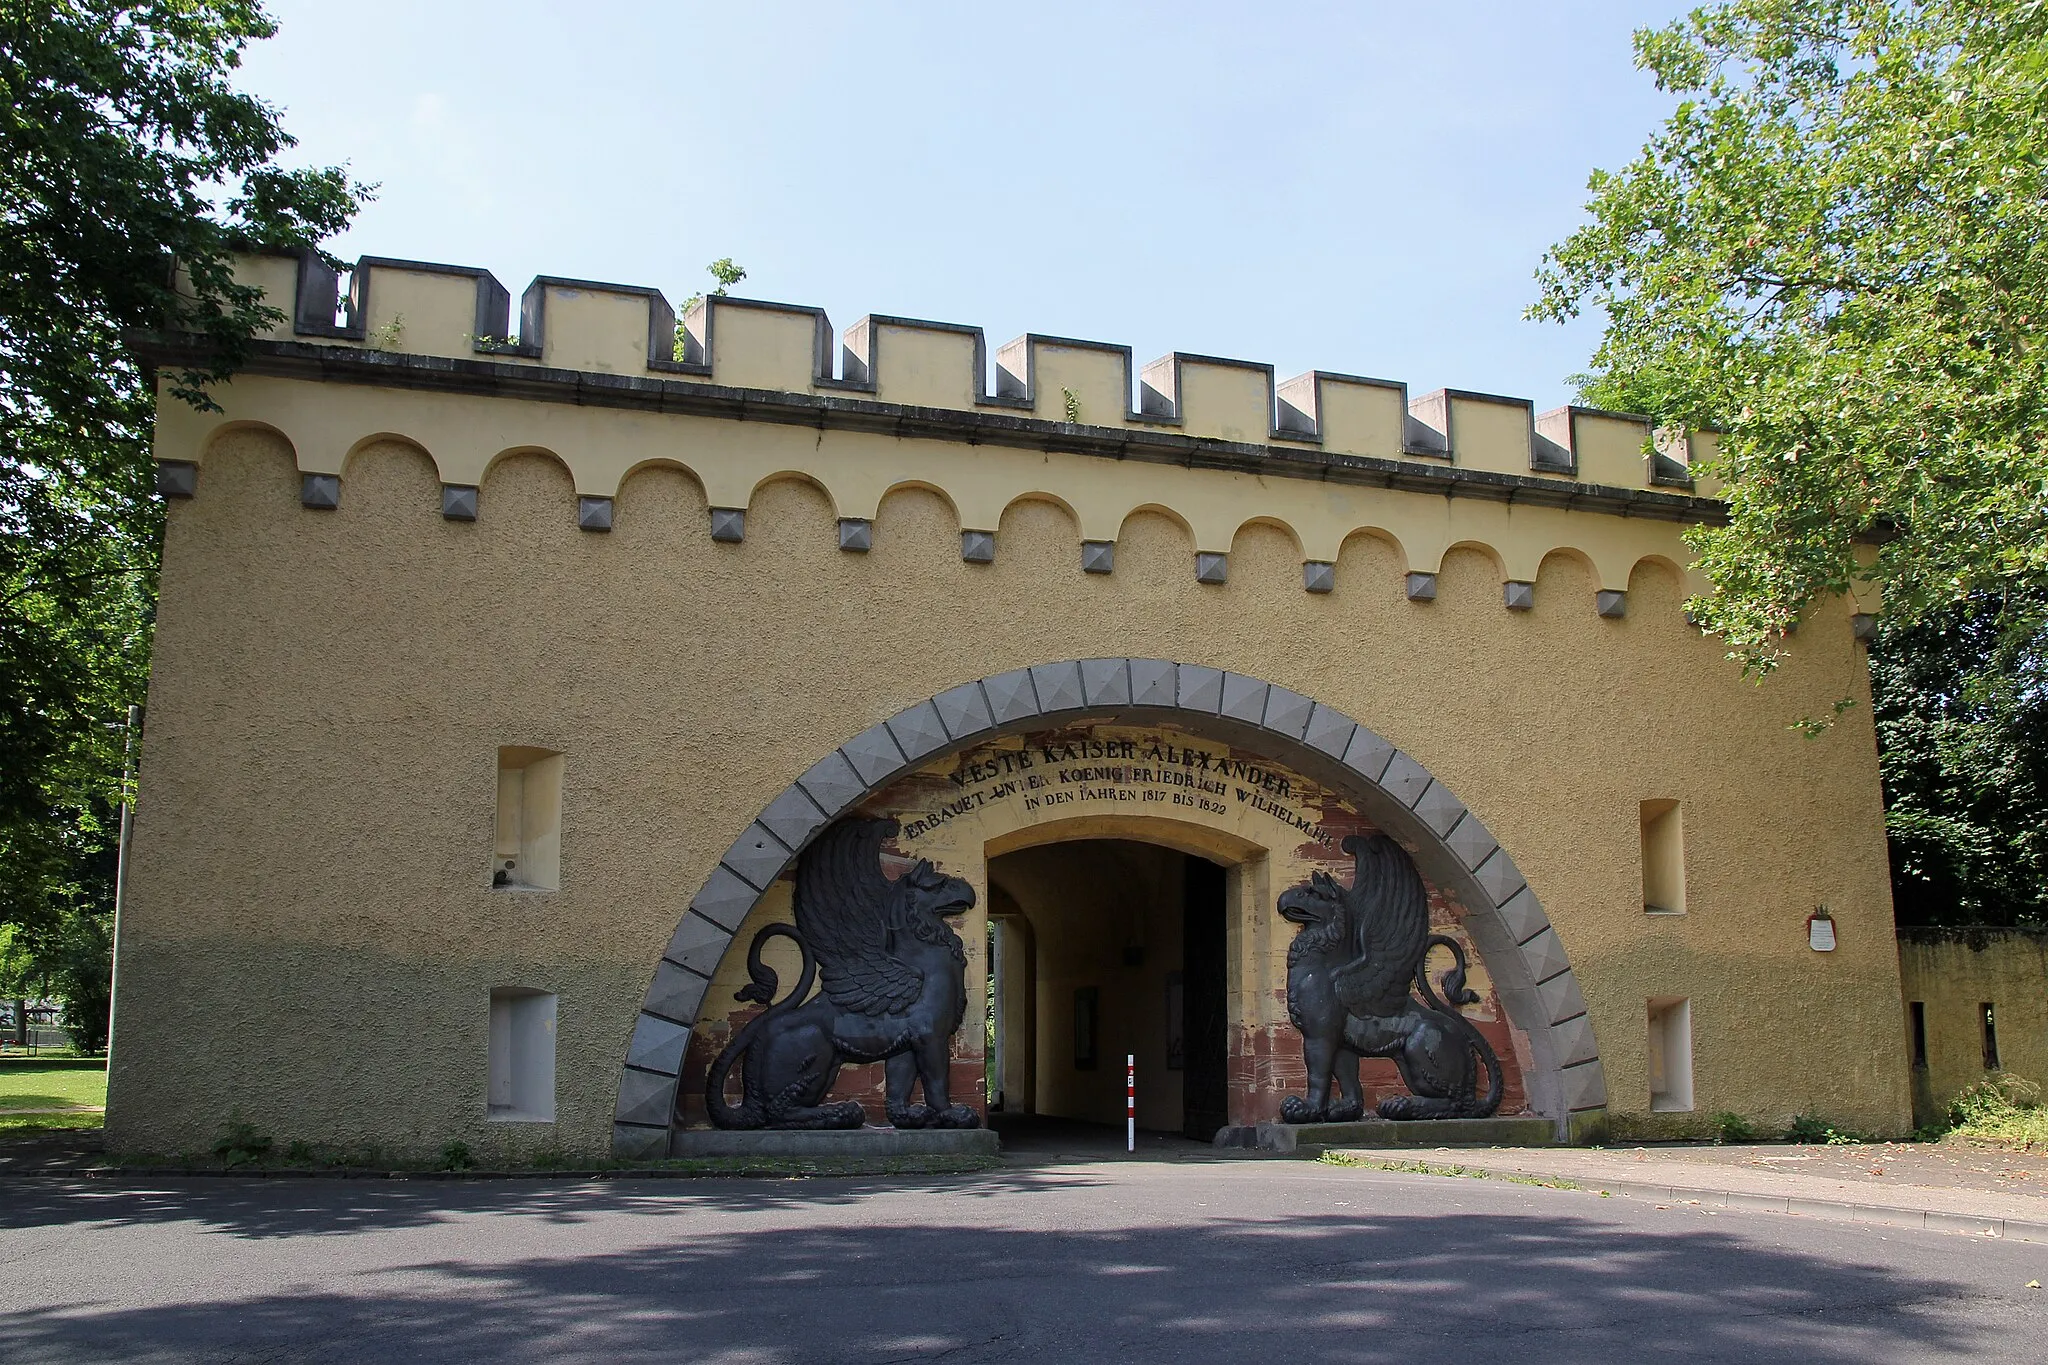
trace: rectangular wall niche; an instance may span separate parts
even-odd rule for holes
[[[1685,914],[1684,851],[1682,816],[1679,802],[1670,798],[1640,802],[1640,824],[1643,908],[1649,914]]]
[[[527,746],[503,746],[498,749],[496,830],[491,881],[493,887],[540,890],[559,890],[563,757],[559,752]]]
[[[488,1118],[495,1121],[528,1122],[553,1122],[555,1115],[555,1052],[557,997],[551,993],[528,988],[498,987],[490,991]]]
[[[1650,1107],[1653,1112],[1686,1112],[1694,1109],[1692,1054],[1689,999],[1665,997],[1648,1000],[1648,1047]]]

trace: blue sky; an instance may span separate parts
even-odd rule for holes
[[[248,54],[243,84],[285,110],[299,162],[346,162],[380,194],[335,249],[485,265],[516,292],[538,272],[658,286],[678,301],[705,285],[704,263],[729,254],[751,272],[738,294],[824,306],[841,329],[868,311],[982,325],[995,345],[1028,330],[1127,343],[1142,362],[1174,349],[1272,362],[1284,377],[1313,367],[1408,381],[1415,393],[1449,385],[1562,403],[1598,336],[1592,321],[1565,328],[1522,321],[1542,251],[1579,222],[1588,171],[1626,162],[1671,104],[1631,62],[1630,30],[1675,16],[1678,3],[1266,4],[863,5],[755,0],[740,4],[271,0],[282,34]]]

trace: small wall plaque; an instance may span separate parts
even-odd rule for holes
[[[1819,952],[1832,952],[1838,946],[1834,922],[1827,908],[1822,905],[1808,918],[1809,944],[1812,950]]]

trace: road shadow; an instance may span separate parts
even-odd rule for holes
[[[707,1211],[752,1212],[851,1205],[886,1191],[937,1188],[967,1201],[1097,1181],[1083,1169],[1005,1169],[976,1173],[849,1176],[619,1178],[615,1180],[293,1177],[288,1175],[148,1178],[117,1173],[87,1178],[41,1177],[0,1181],[0,1230],[84,1226],[108,1227],[183,1224],[238,1237],[268,1239],[335,1236],[430,1225],[478,1215],[532,1217],[558,1224],[580,1223],[620,1214],[669,1209],[680,1197]]]
[[[954,1361],[1012,1358],[1133,1362],[1272,1358],[1376,1365],[1425,1359],[1515,1360],[1517,1365],[1654,1358],[1839,1363],[1963,1357],[2008,1359],[2019,1309],[1961,1283],[1818,1256],[1718,1228],[1642,1231],[1559,1204],[1517,1213],[1327,1214],[1081,1231],[1023,1225],[1014,1207],[992,1228],[889,1223],[740,1232],[678,1230],[675,1240],[603,1254],[542,1255],[488,1262],[446,1259],[360,1270],[290,1292],[222,1295],[216,1302],[15,1312],[0,1320],[0,1358],[17,1365],[73,1360],[790,1361],[888,1362],[939,1356]],[[435,1191],[564,1219],[631,1207],[637,1190],[511,1191]],[[713,1206],[858,1198],[862,1183],[809,1181],[795,1197],[756,1181],[690,1191]],[[116,1218],[148,1219],[154,1194],[138,1193],[91,1201]],[[975,1176],[949,1188],[964,1198],[1019,1186],[1014,1176]],[[314,1232],[333,1227],[333,1214],[300,1218]],[[213,1213],[223,1227],[249,1214]]]

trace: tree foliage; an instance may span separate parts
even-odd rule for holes
[[[1917,625],[1887,625],[1871,650],[1873,704],[1882,762],[1895,915],[1901,924],[2048,924],[2048,631],[2017,634],[2007,623],[2012,614],[2004,603],[1971,603],[1935,612]],[[2037,603],[2024,614],[2040,618]]]
[[[207,405],[206,388],[234,371],[254,334],[279,316],[230,274],[232,253],[267,246],[311,245],[345,225],[365,194],[341,169],[289,170],[275,162],[292,144],[274,110],[231,84],[245,46],[276,31],[255,0],[166,0],[128,5],[99,0],[0,0],[0,421],[0,917],[16,953],[27,951],[82,1000],[94,961],[103,980],[126,708],[143,700],[161,519],[151,490],[150,427],[157,386],[128,343],[137,331],[185,330],[209,338],[212,358],[201,368],[161,376],[168,399]]]
[[[1725,434],[1717,469],[1731,506],[1730,524],[1690,533],[1712,589],[1694,608],[1749,667],[1769,669],[1802,604],[1865,579],[1881,586],[1886,614],[1909,624],[1964,601],[1999,603],[2003,622],[2025,639],[2048,582],[2048,112],[2048,2],[2027,0],[1730,0],[1636,37],[1637,62],[1680,101],[1632,164],[1591,178],[1590,221],[1546,256],[1534,316],[1561,319],[1596,306],[1609,320],[1586,391],[1590,400]]]

